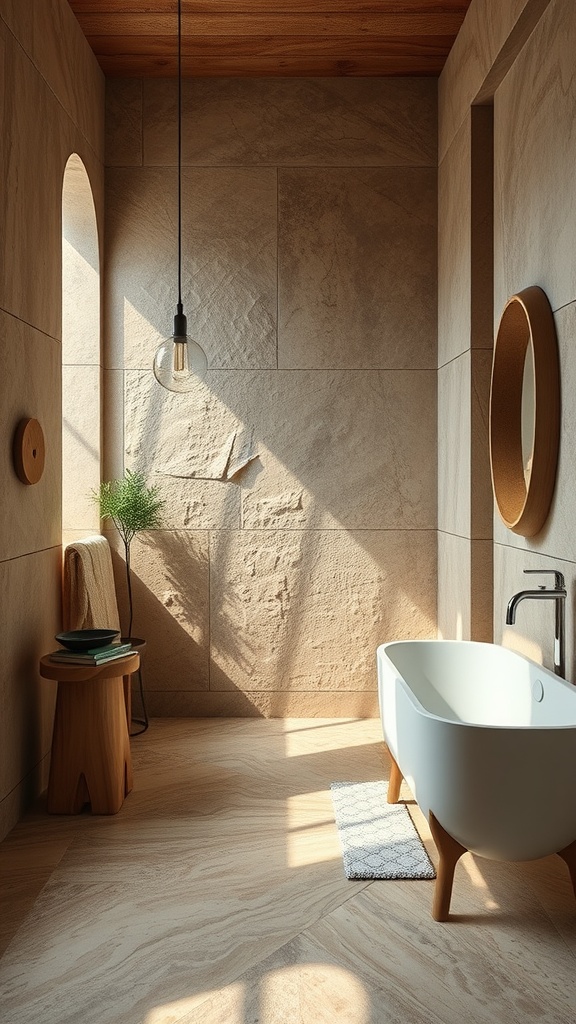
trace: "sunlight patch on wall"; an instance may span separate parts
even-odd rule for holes
[[[396,418],[405,417],[401,395],[362,374],[327,373],[321,377],[307,371],[213,369],[192,395],[175,395],[159,387],[150,369],[154,348],[150,338],[148,363],[126,367],[124,374],[125,465],[166,491],[166,530],[210,530],[210,690],[220,692],[290,694],[292,714],[308,714],[323,700],[340,712],[361,706],[373,714],[376,685],[375,652],[378,644],[390,639],[429,638],[436,635],[436,558],[432,531],[418,528],[427,519],[420,507],[427,477],[413,479],[404,469],[408,454],[380,434],[382,401],[388,400]],[[152,325],[124,300],[125,332],[154,333]],[[131,347],[131,358],[141,359],[138,347]]]
[[[79,251],[71,241],[63,235],[62,240],[62,285],[63,289],[62,326],[62,356],[64,364],[98,364],[100,356],[100,337],[99,333],[100,311],[99,273],[85,254]]]
[[[116,332],[124,341],[123,352],[117,354],[120,365],[125,362],[126,351],[128,347],[127,340],[129,339],[129,349],[131,358],[127,361],[129,365],[145,367],[148,363],[151,371],[155,352],[163,337],[159,329],[152,324],[147,316],[124,296],[122,323],[122,331]],[[170,314],[173,303],[167,304],[166,326],[166,337],[170,336],[172,325]]]
[[[81,159],[74,153],[68,161],[63,179],[62,202],[62,528],[67,541],[90,532],[99,532],[99,511],[89,494],[99,486],[101,474],[100,341],[100,287],[97,222],[89,178]]]
[[[520,633],[517,628],[514,629],[504,628],[502,636],[502,646],[509,648],[540,664],[544,662],[543,650],[540,644]]]

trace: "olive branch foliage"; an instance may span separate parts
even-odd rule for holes
[[[157,486],[148,487],[142,474],[127,469],[124,478],[120,480],[106,481],[101,483],[98,489],[91,492],[91,497],[98,506],[101,520],[112,520],[124,544],[130,618],[129,623],[128,636],[131,636],[133,615],[130,556],[130,545],[135,535],[140,531],[159,528],[162,524],[160,513],[166,502],[160,497]]]

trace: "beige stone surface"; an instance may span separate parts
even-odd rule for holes
[[[493,224],[492,172],[492,118],[490,108],[471,107],[445,150],[439,169],[439,358],[438,396],[439,526],[443,532],[439,536],[439,633],[446,638],[489,640],[492,635],[492,492],[490,474],[488,436],[488,416],[492,354],[493,286],[492,246]]]
[[[507,297],[525,286],[538,283],[549,295],[554,308],[559,340],[562,383],[561,446],[556,489],[549,518],[540,535],[527,540],[507,530],[494,513],[494,638],[552,666],[553,608],[541,603],[522,602],[515,627],[504,627],[506,603],[512,594],[533,584],[521,573],[523,568],[558,568],[566,574],[568,587],[569,668],[574,671],[573,616],[570,610],[576,554],[573,525],[574,446],[569,442],[574,432],[573,340],[575,327],[573,230],[575,209],[572,184],[574,149],[572,86],[574,80],[573,53],[576,40],[576,16],[572,5],[558,0],[513,0],[506,4],[474,0],[440,81],[440,310],[450,316],[450,300],[458,298],[456,265],[451,276],[443,270],[442,231],[466,206],[466,196],[446,196],[442,213],[442,183],[466,126],[470,99],[485,100],[494,92],[494,320],[496,325]],[[476,107],[472,113],[472,346],[479,350],[472,352],[471,529],[472,541],[467,555],[464,539],[441,537],[439,564],[439,629],[455,630],[450,587],[458,587],[458,565],[465,569],[470,556],[471,627],[491,638],[489,577],[491,573],[489,508],[485,452],[487,379],[489,370],[490,329],[485,321],[490,303],[474,288],[485,279],[489,253],[488,210],[483,221],[479,214],[488,197],[490,112]],[[457,485],[458,449],[450,448],[450,437],[462,433],[462,411],[453,401],[443,417],[444,391],[440,374],[440,477],[447,476],[444,466],[452,466],[452,493]],[[464,523],[453,501],[448,503],[452,525]],[[440,524],[447,529],[449,520],[443,514],[440,498]],[[480,172],[482,159],[486,162],[484,181]],[[474,145],[480,161],[474,162]],[[474,206],[475,187],[479,202]]]
[[[91,184],[85,166],[75,153],[68,160],[64,174],[62,197],[62,364],[87,365],[98,365],[100,361],[100,314],[101,300],[100,277],[100,258],[96,212]]]
[[[493,566],[494,557],[492,538],[487,539],[474,539],[470,541],[471,589],[470,603],[471,613],[470,623],[472,640],[491,643],[494,635],[493,622],[493,610],[494,604],[493,585],[494,581]]]
[[[438,366],[442,365],[470,348],[493,348],[493,204],[492,107],[472,107],[455,135],[439,166],[438,211],[439,232],[438,303]]]
[[[177,486],[179,481],[219,481],[227,479],[227,469],[233,452],[237,434],[243,426],[240,420],[212,388],[214,373],[191,394],[176,395],[158,386],[150,368],[146,371],[125,371],[125,452],[128,467],[158,477],[159,485],[163,478]]]
[[[440,530],[464,537],[470,537],[471,467],[471,358],[469,350],[439,369],[438,376],[438,521]]]
[[[572,96],[576,81],[573,57],[576,46],[576,9],[572,3],[553,1],[525,48],[496,94],[495,113],[496,234],[495,238],[496,316],[500,313],[507,298],[526,286],[537,284],[543,288],[555,310],[575,298],[576,256],[573,242],[576,231],[576,199],[574,195],[574,167],[576,163],[576,139],[574,133],[574,104]],[[542,60],[542,54],[553,54],[553,74],[550,60]]]
[[[101,397],[100,348],[101,322],[100,255],[96,211],[93,190],[86,168],[79,155],[73,154],[68,160],[64,174],[62,196],[62,516],[62,529],[77,534],[99,532],[99,514],[90,494],[99,487],[101,476]]]
[[[273,169],[217,168],[185,168],[183,174],[183,298],[189,334],[203,346],[210,366],[241,368],[276,366],[276,173]],[[160,341],[172,334],[177,297],[177,182],[174,168],[113,168],[107,173],[107,332],[110,336],[109,367],[150,367]]]
[[[210,690],[230,689],[278,691],[375,690],[375,649],[384,640],[434,636],[436,617],[436,540],[434,531],[288,531],[266,532],[245,530],[241,532],[222,532],[212,537],[210,562],[211,642],[212,663]]]
[[[31,77],[42,78],[48,87],[58,108],[65,112],[67,120],[74,125],[96,158],[102,163],[104,156],[104,77],[67,0],[3,0],[0,18],[18,43],[27,59],[27,71]]]
[[[572,160],[572,106],[564,83],[573,77],[570,42],[575,30],[573,11],[568,5],[552,4],[514,68],[496,95],[496,190],[498,219],[506,217],[506,223],[499,223],[496,238],[496,274],[497,316],[509,293],[527,284],[538,283],[547,291],[553,306],[570,301],[555,317],[559,337],[562,383],[561,447],[556,490],[549,519],[539,537],[526,540],[508,531],[496,515],[494,536],[503,547],[503,556],[516,560],[516,555],[506,555],[510,547],[572,560],[576,558],[572,520],[574,467],[570,439],[573,433],[574,412],[572,399],[573,377],[574,288],[571,268],[572,252],[569,237],[575,211],[571,187],[565,187]],[[548,74],[548,64],[538,58],[542,45],[555,55],[555,74]]]
[[[430,368],[436,365],[436,175],[433,169],[420,167],[339,169],[323,167],[279,170],[279,308],[278,353],[280,368],[329,367],[372,368]]]
[[[490,640],[492,633],[492,517],[493,502],[490,475],[488,441],[488,406],[492,354],[489,350],[472,349],[440,368],[438,379],[439,463],[438,484],[439,510],[438,619],[439,632],[444,638]]]
[[[470,537],[477,539],[491,539],[493,531],[493,500],[490,465],[489,438],[489,412],[492,363],[492,350],[472,349],[470,356],[470,371],[471,375],[470,388],[471,399],[470,418],[471,441],[470,460],[471,469],[470,488]]]
[[[150,477],[150,485],[158,486],[159,494],[166,503],[162,511],[162,519],[164,530],[202,530],[241,529],[241,487],[227,480],[214,480],[178,478],[172,478],[160,473],[156,476]]]
[[[57,100],[92,147],[99,160],[104,162],[104,76],[88,43],[68,3],[63,0],[32,0],[33,7],[32,30],[32,57],[37,68]]]
[[[472,606],[471,546],[468,537],[459,536],[439,530],[438,535],[438,636],[442,639],[471,640]]]
[[[570,972],[574,957],[556,937],[554,925],[530,890],[521,866],[465,857],[456,870],[452,923],[441,929],[421,912],[428,902],[421,883],[407,882],[402,886],[371,885],[350,903],[318,921],[306,934],[333,957],[336,965],[341,964],[342,930],[346,933],[345,946],[360,966],[348,981],[347,992],[351,1023],[368,1021],[373,1008],[375,1020],[430,1022],[437,1024],[458,1024],[467,1016],[477,1024],[489,1024],[496,1019],[516,1024],[524,1020],[538,1020],[544,1005],[550,1024],[563,1024],[571,1017],[571,987],[560,989],[548,980],[555,969]],[[365,1014],[357,1013],[355,984],[361,983]],[[417,935],[417,959],[407,972],[406,965]],[[527,963],[533,959],[542,971],[526,971]],[[466,923],[466,930],[457,928],[457,922]],[[330,986],[320,989],[329,998]],[[317,1018],[329,1022],[330,1016]],[[551,869],[556,876],[556,864]]]
[[[103,429],[102,448],[102,480],[120,479],[124,473],[124,370],[108,370],[104,369],[101,377],[102,397],[102,425]]]
[[[470,115],[460,126],[439,166],[438,179],[438,365],[442,367],[470,347],[472,325],[471,320],[471,120]]]
[[[0,21],[3,78],[5,100],[0,111],[0,126],[4,137],[11,140],[0,152],[0,167],[4,184],[0,215],[0,226],[6,247],[6,256],[0,287],[0,306],[53,337],[61,338],[61,254],[62,180],[67,160],[72,152],[79,151],[88,167],[100,214],[102,170],[89,145],[55,99],[54,94]]]
[[[2,489],[2,501],[0,505],[0,561],[40,549],[52,547],[60,543],[61,520],[60,516],[62,471],[61,467],[62,433],[60,411],[60,345],[16,318],[0,311],[0,352],[6,375],[3,382],[0,415],[5,442],[0,450],[0,478]],[[13,466],[13,439],[19,421],[31,418],[38,419],[44,433],[46,454],[44,472],[38,484],[26,485],[18,479]]]
[[[61,240],[61,177],[65,160],[62,155],[66,117],[43,79],[31,69],[28,59],[13,37],[0,23],[5,46],[4,101],[0,109],[0,135],[11,142],[0,149],[0,175],[3,185],[0,207],[0,234],[7,250],[0,282],[0,306],[53,337],[60,337]]]
[[[472,102],[488,102],[508,72],[551,0],[483,0],[472,0],[466,17],[439,80],[438,87],[439,115],[439,159],[442,160],[457,130],[468,115]]]
[[[133,741],[135,786],[118,815],[48,818],[40,804],[0,847],[0,878],[11,877],[13,886],[0,888],[0,935],[11,927],[13,938],[2,962],[3,1009],[10,1024],[63,1023],[77,1019],[86,1024],[414,1024],[536,1024],[569,1024],[574,1014],[574,897],[566,867],[557,856],[526,863],[503,863],[465,855],[456,868],[450,921],[441,926],[430,918],[433,881],[346,881],[329,788],[335,780],[365,781],[388,778],[390,768],[379,721],[305,720],[189,720],[153,721],[146,735]],[[434,865],[439,861],[425,819],[413,803],[408,806]]]
[[[97,529],[92,528],[88,529],[68,530],[62,530],[62,546],[63,550],[68,544],[91,537],[100,532],[99,525]]]
[[[66,530],[91,530],[98,533],[99,525],[99,515],[97,507],[92,499],[92,492],[98,489],[101,477],[100,410],[100,370],[98,366],[62,366],[62,528]]]
[[[55,646],[54,635],[60,628],[60,596],[62,451],[61,389],[62,183],[67,159],[74,151],[81,156],[91,180],[100,229],[103,210],[103,96],[103,78],[66,0],[5,0],[0,15],[0,134],[4,142],[0,147],[0,234],[3,246],[2,272],[0,276],[0,345],[3,365],[1,415],[5,438],[0,468],[3,497],[0,521],[0,573],[5,626],[3,632],[3,677],[0,681],[0,834],[12,825],[27,803],[45,787],[54,688],[38,679],[37,659]],[[11,442],[18,421],[25,417],[39,418],[46,440],[46,463],[43,478],[33,487],[20,483],[13,472]],[[91,325],[95,306],[76,304]]]
[[[137,534],[131,545],[132,584],[134,611],[132,635],[146,640],[147,646],[142,658],[145,689],[196,691],[209,689],[209,565],[208,535],[203,532],[154,530]],[[106,534],[114,550],[113,558],[118,604],[123,633],[128,632],[128,605],[123,544],[115,533],[107,527]]]
[[[112,445],[122,444],[126,467],[142,472],[167,496],[163,533],[168,548],[182,533],[194,538],[210,530],[211,690],[169,678],[147,684],[153,706],[163,714],[320,714],[328,707],[338,714],[375,713],[373,665],[358,682],[355,657],[348,658],[332,685],[338,704],[320,687],[314,633],[320,645],[337,641],[338,628],[322,601],[339,603],[325,554],[318,569],[304,558],[290,572],[290,595],[304,637],[292,685],[287,678],[276,686],[276,648],[285,650],[283,619],[260,631],[258,616],[271,619],[278,598],[257,600],[254,579],[247,611],[235,596],[235,616],[225,637],[213,617],[238,569],[237,552],[253,537],[266,549],[306,550],[321,537],[337,546],[350,543],[344,530],[367,533],[378,550],[377,567],[364,555],[352,570],[355,590],[373,593],[376,579],[397,587],[405,569],[398,550],[425,543],[425,610],[420,620],[412,604],[401,601],[390,629],[435,628],[436,428],[436,199],[435,82],[420,80],[193,80],[184,81],[183,296],[190,334],[204,346],[211,366],[206,382],[189,395],[174,395],[159,388],[150,371],[155,348],[171,329],[176,283],[176,83],[145,80],[142,93],[144,168],[138,168],[139,83],[109,85],[111,168],[107,175],[106,366],[114,371]],[[316,572],[328,596],[301,600]],[[232,664],[247,634],[252,648],[244,665]],[[117,477],[124,469],[118,451],[105,457]],[[149,592],[157,597],[163,584],[151,578]],[[127,114],[126,146],[117,127]],[[281,602],[284,584],[273,579]],[[277,301],[282,325],[277,338]]]
[[[5,798],[30,773],[34,773],[37,766],[50,748],[55,691],[54,684],[40,679],[38,665],[40,657],[55,648],[54,634],[61,628],[60,610],[61,551],[60,546],[0,562],[0,593],[3,611],[3,654],[0,685],[1,714],[0,771],[0,799]],[[40,780],[32,779],[27,784],[35,793],[28,793],[28,798],[38,792],[34,784]]]
[[[106,109],[105,118],[106,140],[106,154],[105,161],[107,166],[141,166],[143,162],[142,99],[143,83],[141,79],[108,78],[106,80]]]
[[[436,523],[435,462],[436,377],[433,371],[325,371],[213,372],[195,395],[173,395],[158,386],[150,372],[126,372],[126,464],[161,479],[163,475],[181,480],[185,488],[191,479],[228,480],[230,489],[242,488],[242,521],[244,528],[298,530],[303,528],[396,529],[433,529]],[[208,520],[197,524],[208,529]]]
[[[378,697],[376,691],[325,691],[321,692],[267,691],[171,691],[151,691],[145,688],[145,700],[149,714],[156,717],[193,718],[274,718],[284,719],[288,716],[296,718],[309,718],[370,719],[379,717]],[[139,695],[134,691],[133,695],[134,713],[139,713]]]
[[[471,268],[470,287],[471,329],[470,344],[473,349],[493,349],[494,339],[494,106],[490,105],[476,105],[471,108],[471,149],[470,194],[471,202],[470,221],[471,233],[470,264]]]
[[[422,78],[386,79],[216,79],[198,78],[183,81],[183,162],[208,166],[227,165],[423,166],[436,167],[436,81]],[[176,84],[174,80],[149,79],[144,82],[144,161],[145,165],[176,164]]]

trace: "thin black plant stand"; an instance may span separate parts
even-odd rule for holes
[[[145,641],[132,637],[133,609],[133,601],[131,579],[130,544],[132,538],[128,539],[124,536],[122,538],[124,543],[127,586],[129,609],[129,624],[128,637],[124,638],[127,642],[137,641],[137,646],[145,645]],[[130,737],[139,735],[145,732],[149,726],[149,720],[145,700],[141,664],[138,670],[139,689],[143,718],[132,718],[131,721],[143,727],[138,730],[130,733]]]
[[[149,726],[149,719],[146,706],[144,694],[142,670],[141,665],[141,658],[140,665],[137,671],[140,697],[143,718],[137,718],[130,715],[129,730],[132,722],[143,727],[133,732],[129,732],[130,737],[136,736],[145,732]],[[141,654],[147,643],[143,639],[129,636],[123,637],[120,638],[122,643],[132,643],[135,651]]]

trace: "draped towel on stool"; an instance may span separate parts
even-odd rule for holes
[[[65,630],[100,628],[120,629],[120,624],[115,587],[110,547],[106,537],[96,535],[67,545],[64,551],[63,580],[63,617]]]

